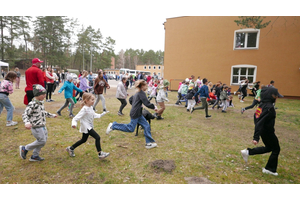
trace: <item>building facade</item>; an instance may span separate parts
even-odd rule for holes
[[[162,65],[136,65],[136,70],[141,71],[149,71],[151,73],[151,77],[154,73],[155,71],[156,75],[158,75],[158,77],[164,77],[164,66]]]
[[[235,16],[228,16],[224,17],[220,16],[194,16],[190,17],[168,18],[164,24],[165,33],[164,78],[170,80],[172,90],[177,90],[179,81],[192,76],[205,78],[214,83],[221,81],[232,87],[232,91],[238,90],[238,81],[244,77],[248,78],[251,82],[258,81],[265,85],[269,84],[271,80],[275,80],[275,86],[282,95],[289,96],[300,96],[300,90],[297,89],[300,84],[300,17],[289,16],[287,17],[283,16],[277,17],[276,16],[266,17],[264,21],[272,21],[265,29],[242,29],[233,21],[239,18]]]

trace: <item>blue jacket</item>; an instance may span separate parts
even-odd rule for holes
[[[68,98],[72,98],[73,96],[73,89],[74,89],[79,92],[83,92],[82,90],[76,87],[73,83],[74,82],[65,81],[64,85],[61,88],[58,92],[60,93],[64,90],[65,90],[64,95],[66,99]]]
[[[200,98],[203,97],[209,98],[208,87],[207,85],[203,85],[198,92],[194,95],[196,97],[200,92]]]

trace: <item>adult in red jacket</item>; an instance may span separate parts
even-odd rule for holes
[[[24,104],[27,105],[32,99],[34,97],[33,92],[33,85],[35,84],[39,84],[45,87],[44,82],[44,77],[41,69],[40,68],[42,61],[37,58],[34,58],[32,61],[32,66],[25,71],[25,76],[26,84],[25,91],[26,93],[24,97]]]

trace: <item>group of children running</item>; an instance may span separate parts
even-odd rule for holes
[[[102,72],[100,72],[95,82],[94,87],[95,95],[87,92],[76,87],[72,81],[72,77],[68,76],[66,81],[59,91],[60,94],[64,89],[65,103],[56,113],[61,117],[61,111],[70,104],[69,114],[72,119],[71,127],[75,129],[79,120],[80,122],[80,128],[79,130],[82,134],[82,138],[72,145],[67,147],[66,150],[72,158],[75,156],[74,150],[79,146],[87,141],[88,137],[91,136],[95,139],[95,145],[99,159],[105,159],[110,153],[103,152],[100,143],[100,137],[94,129],[93,118],[100,118],[109,112],[105,106],[105,100],[102,94],[104,87],[110,88],[108,84],[103,78]],[[241,151],[243,157],[246,163],[249,155],[253,155],[260,154],[272,151],[269,161],[263,171],[263,173],[278,175],[277,168],[278,157],[280,150],[279,143],[274,131],[275,110],[274,105],[276,98],[280,95],[277,89],[271,83],[268,87],[264,86],[260,89],[258,81],[254,90],[255,96],[252,105],[241,109],[242,113],[258,104],[259,106],[255,114],[255,133],[253,139],[253,144],[257,145],[260,135],[266,147],[250,148]],[[131,99],[132,107],[130,113],[131,120],[129,124],[122,124],[115,122],[109,124],[106,131],[106,135],[115,130],[119,130],[125,132],[133,132],[138,122],[143,127],[147,150],[158,146],[152,137],[150,126],[142,114],[143,105],[155,111],[154,116],[158,119],[163,119],[161,116],[165,109],[164,101],[169,101],[167,97],[167,88],[170,82],[162,79],[160,80],[152,78],[148,83],[144,80],[137,80],[134,85],[138,90]],[[191,79],[186,79],[179,85],[177,105],[186,102],[187,111],[192,113],[196,110],[201,109],[205,109],[205,118],[211,118],[208,114],[208,104],[213,105],[212,108],[216,107],[223,107],[222,112],[225,113],[228,106],[233,106],[230,89],[227,85],[220,82],[214,85],[205,78],[201,81],[199,76],[195,82],[192,75]],[[21,158],[26,159],[28,151],[33,150],[33,153],[29,160],[32,161],[41,161],[45,159],[39,156],[41,149],[46,143],[48,136],[46,125],[46,117],[56,118],[57,114],[52,114],[45,111],[44,105],[44,101],[47,92],[45,88],[36,83],[33,87],[33,93],[34,97],[27,106],[22,116],[23,121],[26,129],[31,129],[32,134],[36,139],[35,141],[19,148]],[[17,76],[14,72],[9,72],[1,83],[0,92],[0,114],[5,106],[8,112],[7,117],[7,126],[15,125],[12,119],[12,115],[13,107],[8,97],[13,92],[12,85]],[[73,108],[74,104],[73,95],[73,89],[82,93],[81,109],[75,117],[73,114]],[[103,113],[98,115],[95,111],[95,108],[100,99],[103,104]],[[244,91],[248,86],[249,81],[245,80],[245,84],[241,83],[242,101],[246,96]],[[149,101],[154,97],[160,108],[160,110]],[[196,107],[201,102],[202,106]],[[148,99],[145,93],[149,94]],[[122,84],[127,81],[125,79]]]

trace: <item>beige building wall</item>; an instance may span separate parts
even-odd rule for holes
[[[147,71],[151,72],[151,74],[152,76],[155,71],[156,73],[159,77],[164,77],[164,66],[162,65],[136,65],[136,70],[143,71]]]
[[[209,16],[201,17],[186,17],[170,18],[166,20],[165,27],[165,33],[164,78],[171,80],[171,90],[177,90],[179,81],[173,80],[182,80],[193,75],[196,77],[206,78],[214,83],[221,81],[231,86],[233,91],[239,87],[231,83],[231,70],[233,65],[249,65],[256,66],[256,81],[261,81],[261,84],[269,84],[270,80],[275,80],[275,87],[277,87],[280,93],[286,96],[300,96],[300,91],[298,88],[300,84],[300,17],[295,17],[291,16],[287,17],[279,16],[266,17],[265,21],[272,20],[268,27],[260,30],[258,49],[244,50],[234,50],[234,39],[235,31],[240,29],[234,21],[239,17],[225,17],[219,16],[215,17]]]

